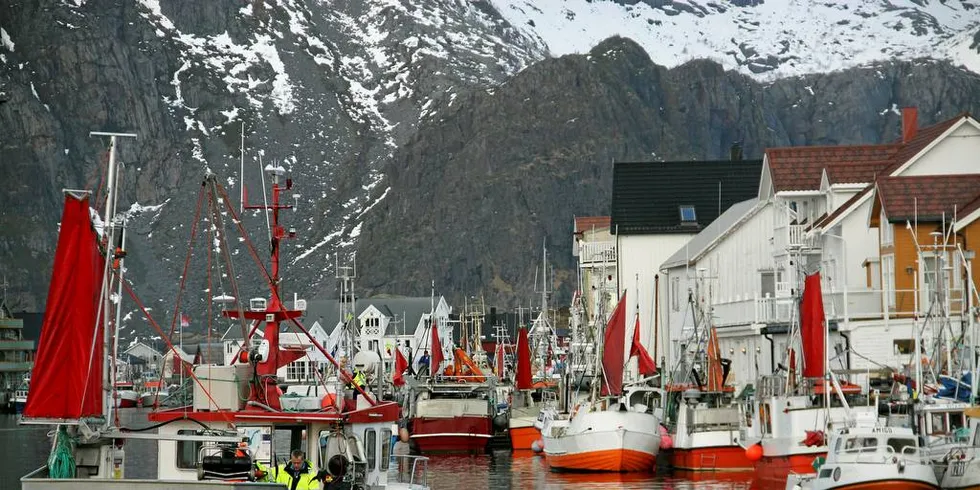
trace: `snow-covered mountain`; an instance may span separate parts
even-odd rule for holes
[[[823,73],[893,59],[933,58],[951,60],[980,73],[980,56],[974,35],[980,33],[980,2],[964,0],[707,0],[491,0],[501,15],[528,35],[543,42],[554,56],[572,53],[584,53],[603,40],[614,35],[628,37],[642,45],[654,62],[670,68],[694,59],[711,59],[725,67],[764,80],[814,73]]]
[[[236,196],[244,125],[245,180],[253,200],[260,199],[259,158],[284,164],[296,180],[297,209],[286,218],[299,238],[285,242],[290,291],[309,296],[332,294],[335,256],[350,256],[367,235],[395,252],[358,257],[358,264],[377,277],[363,279],[372,292],[410,293],[415,286],[424,290],[429,280],[416,277],[388,279],[419,258],[438,253],[459,254],[459,261],[449,263],[472,263],[472,255],[484,253],[472,244],[444,247],[442,241],[465,240],[467,234],[443,236],[420,216],[437,196],[451,204],[477,198],[439,184],[447,177],[427,162],[446,155],[520,155],[520,158],[545,158],[513,146],[546,139],[555,145],[574,145],[593,136],[537,123],[545,113],[529,112],[537,95],[529,91],[526,103],[498,106],[494,95],[535,65],[553,63],[540,71],[533,87],[548,94],[593,68],[569,58],[567,72],[553,68],[563,54],[584,53],[614,34],[635,40],[651,59],[670,68],[700,57],[763,81],[897,59],[928,57],[964,64],[980,72],[980,8],[961,0],[923,0],[808,2],[803,0],[137,0],[111,3],[92,0],[25,0],[0,5],[0,181],[22,183],[8,186],[0,198],[0,272],[7,274],[21,308],[43,309],[63,187],[97,187],[106,142],[88,137],[88,131],[114,129],[136,131],[140,139],[122,144],[120,156],[126,162],[123,209],[131,209],[131,277],[159,309],[171,311],[202,176],[209,170]],[[529,120],[522,142],[510,143],[505,152],[486,133],[468,133],[456,121],[479,104],[490,128],[508,127],[497,120]],[[489,181],[526,163],[517,157],[502,157],[493,170],[458,161],[452,171],[470,172],[459,181]],[[490,276],[502,288],[499,298],[522,296],[523,279],[496,272]],[[483,283],[454,279],[465,273],[449,267],[439,287],[446,295]],[[385,235],[384,230],[369,229],[368,215],[382,211],[407,231]],[[188,285],[197,298],[185,307],[197,319],[207,304],[203,280]],[[620,70],[606,76],[588,73],[612,90],[631,81]],[[501,206],[498,226],[508,227],[529,218]],[[245,216],[255,238],[265,234],[265,221],[256,213]],[[512,269],[526,271],[522,250],[507,250]],[[591,128],[638,125],[612,117]],[[656,78],[642,81],[650,92],[665,91]],[[407,237],[435,234],[432,240],[405,245]],[[658,155],[668,155],[684,145],[650,149]],[[602,64],[604,71],[623,60],[611,55]],[[901,100],[899,94],[880,102],[886,108]],[[566,236],[552,232],[548,242],[566,242]],[[540,190],[537,199],[565,199]],[[241,266],[239,276],[256,276],[256,271]],[[588,107],[591,99],[566,102]],[[239,243],[233,253],[247,256]],[[677,119],[672,124],[701,124]]]

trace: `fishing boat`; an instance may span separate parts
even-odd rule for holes
[[[15,413],[17,414],[21,414],[27,402],[30,383],[30,375],[25,375],[22,382],[14,393],[12,400]]]
[[[481,453],[485,451],[493,433],[494,408],[496,404],[493,378],[484,375],[462,349],[455,348],[453,365],[413,387],[410,409],[410,437],[422,454],[445,453]],[[437,327],[433,327],[431,353],[442,353]],[[442,362],[441,355],[432,355],[432,367],[438,371]]]
[[[542,431],[544,456],[552,470],[600,471],[615,472],[653,472],[660,445],[660,420],[654,413],[654,406],[639,402],[631,403],[652,392],[645,390],[630,391],[623,386],[625,339],[625,293],[617,305],[606,327],[600,349],[601,361],[601,387],[594,384],[587,401],[573,407],[568,414],[556,413],[546,416]],[[634,393],[642,395],[637,398]]]
[[[950,449],[939,466],[942,470],[940,480],[941,488],[961,490],[980,490],[980,407],[971,407],[964,412],[970,419],[969,436],[967,440]]]
[[[740,435],[741,412],[738,405],[734,404],[734,389],[726,384],[729,369],[726,359],[722,359],[716,330],[711,324],[713,316],[710,305],[702,291],[703,278],[699,277],[689,301],[695,322],[686,345],[693,346],[693,353],[678,360],[678,367],[674,371],[677,377],[667,385],[666,390],[668,394],[667,423],[672,442],[670,461],[673,468],[690,472],[709,471],[752,471],[754,466],[738,443]]]
[[[921,452],[917,436],[911,429],[902,427],[887,427],[874,424],[837,429],[831,433],[826,461],[817,466],[817,472],[803,475],[791,474],[785,486],[786,490],[830,490],[834,489],[867,490],[887,489],[930,490],[940,488],[928,457]]]
[[[811,472],[816,458],[826,458],[828,448],[826,433],[834,428],[844,426],[849,419],[874,420],[877,416],[877,407],[870,405],[858,386],[839,382],[827,366],[825,346],[827,333],[820,287],[820,275],[818,271],[806,277],[803,293],[800,323],[792,326],[792,343],[799,342],[796,346],[788,347],[789,373],[764,376],[760,378],[755,398],[740,430],[739,443],[746,448],[746,456],[754,462],[756,484],[763,488],[783,487],[790,473],[805,474]],[[803,352],[804,366],[801,377],[796,374],[796,348]],[[832,390],[826,378],[832,378],[837,386]],[[832,402],[832,391],[836,399]]]
[[[166,400],[169,394],[165,388],[161,390],[162,381],[158,379],[154,380],[145,381],[143,391],[140,395],[139,406],[144,407],[153,407],[157,406]]]
[[[50,461],[21,479],[22,489],[167,489],[171,488],[206,489],[219,488],[278,489],[283,486],[268,481],[270,472],[289,455],[276,453],[276,442],[289,441],[290,448],[303,450],[314,467],[323,469],[315,477],[343,483],[345,487],[392,488],[426,488],[425,458],[405,456],[393,466],[388,441],[400,410],[394,402],[380,401],[367,386],[354,385],[359,396],[325,397],[324,407],[313,411],[284,411],[275,372],[307,351],[281,347],[278,333],[287,325],[307,336],[337,371],[338,383],[351,383],[354,377],[315,340],[299,320],[303,312],[302,302],[294,300],[290,309],[282,299],[279,265],[281,241],[289,236],[280,222],[280,211],[292,207],[281,203],[280,195],[292,187],[290,178],[282,185],[283,168],[273,164],[264,169],[272,178],[272,203],[250,207],[243,198],[242,207],[268,213],[271,244],[271,267],[267,268],[244,229],[244,223],[216,177],[208,172],[198,192],[199,211],[207,202],[207,229],[200,234],[210,250],[229,254],[225,215],[241,235],[241,241],[257,264],[270,298],[252,298],[246,307],[236,300],[217,313],[246,327],[246,320],[255,321],[232,366],[198,365],[188,374],[194,388],[191,405],[149,412],[150,427],[120,427],[112,399],[110,358],[117,345],[120,309],[124,292],[175,354],[176,348],[129,283],[124,280],[125,228],[115,214],[119,169],[116,164],[116,139],[132,134],[92,133],[111,137],[105,220],[93,223],[88,192],[67,191],[52,279],[31,390],[21,423],[56,426]],[[126,480],[125,439],[157,440],[157,480]],[[250,341],[259,327],[265,327],[262,343],[254,347]],[[177,292],[175,311],[179,311],[183,289]],[[195,220],[190,236],[195,237],[201,222]],[[235,273],[225,270],[226,277],[235,279]],[[411,472],[388,469],[409,467]],[[186,254],[193,254],[193,239]]]

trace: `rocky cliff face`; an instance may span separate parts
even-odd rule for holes
[[[125,163],[122,202],[130,221],[129,274],[140,294],[169,324],[200,185],[207,171],[215,174],[237,204],[243,125],[247,184],[251,203],[260,200],[259,159],[284,165],[295,179],[298,208],[284,219],[299,235],[285,244],[286,294],[332,295],[335,258],[356,252],[362,293],[427,294],[430,281],[450,297],[486,291],[488,300],[503,304],[526,303],[543,241],[559,266],[557,278],[566,293],[572,280],[569,234],[574,214],[607,214],[612,160],[723,157],[731,141],[742,140],[747,156],[757,156],[766,145],[877,141],[897,135],[898,117],[892,107],[919,105],[923,123],[977,107],[978,77],[939,62],[903,62],[762,84],[707,61],[694,61],[669,69],[652,63],[646,48],[616,37],[583,54],[550,59],[549,53],[575,51],[542,40],[521,17],[501,14],[506,1],[411,0],[351,0],[324,4],[292,0],[140,1],[22,0],[0,4],[0,110],[0,269],[8,277],[15,309],[43,309],[64,188],[98,188],[102,178],[108,142],[88,135],[93,130],[134,131],[140,138],[120,141],[120,159]],[[208,235],[197,238],[184,305],[196,329],[205,322],[209,294],[229,293],[227,278],[206,284]],[[229,240],[245,298],[260,294],[263,286],[242,242]],[[260,254],[267,252],[263,216],[247,211],[245,219]],[[923,36],[951,37],[960,20],[942,20]],[[145,331],[135,312],[126,318]]]
[[[437,120],[422,126],[416,136],[397,152],[386,172],[390,195],[368,215],[359,244],[362,284],[371,291],[399,291],[425,294],[431,277],[439,290],[470,292],[480,289],[497,302],[529,301],[542,242],[546,240],[557,269],[558,301],[566,301],[576,280],[571,250],[573,216],[609,214],[613,160],[704,159],[726,158],[732,142],[742,142],[746,158],[758,158],[768,146],[876,143],[897,138],[900,127],[900,106],[918,106],[921,124],[929,124],[967,110],[980,110],[980,76],[941,62],[901,62],[761,84],[707,61],[694,61],[670,70],[652,63],[644,50],[630,39],[614,38],[601,43],[587,55],[571,55],[538,63],[494,90],[475,91]]]

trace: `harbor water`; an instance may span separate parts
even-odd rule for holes
[[[717,475],[695,480],[679,476],[656,476],[648,474],[599,474],[557,473],[550,471],[543,458],[530,452],[495,451],[489,454],[472,456],[433,456],[429,465],[430,486],[433,490],[456,489],[474,490],[519,489],[718,489],[748,489],[751,485],[745,476]],[[0,415],[0,446],[5,457],[5,464],[0,465],[0,490],[19,490],[21,476],[44,464],[50,452],[50,441],[47,436],[51,428],[46,426],[22,426],[17,423],[18,415]],[[126,478],[155,478],[157,461],[156,442],[147,440],[130,440],[125,444],[126,458]],[[125,427],[140,427],[148,425],[144,411],[140,409],[120,410],[121,425]]]

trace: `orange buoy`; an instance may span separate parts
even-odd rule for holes
[[[763,455],[763,447],[759,444],[754,444],[746,449],[746,458],[753,462],[759,461]]]
[[[321,409],[325,410],[331,408],[336,408],[336,395],[333,393],[327,393],[321,400]]]

